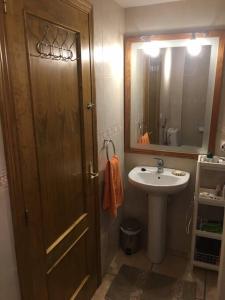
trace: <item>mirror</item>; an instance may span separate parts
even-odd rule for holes
[[[175,153],[188,156],[196,156],[201,153],[206,153],[213,148],[215,135],[215,126],[218,116],[213,113],[213,107],[219,103],[219,95],[214,93],[221,82],[222,72],[218,67],[220,63],[219,48],[221,37],[214,34],[193,34],[131,37],[126,39],[126,59],[125,68],[126,74],[125,78],[126,82],[125,96],[126,106],[126,132],[125,136],[129,135],[128,142],[126,141],[127,150],[141,150],[156,154],[163,151],[167,154]]]

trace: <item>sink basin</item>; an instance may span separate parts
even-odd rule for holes
[[[177,171],[173,169],[164,168],[163,173],[158,173],[157,167],[150,167],[142,166],[140,167],[136,167],[129,172],[128,177],[129,182],[134,186],[139,189],[146,191],[148,194],[148,256],[152,263],[160,264],[165,255],[166,243],[166,230],[167,208],[167,199],[169,194],[177,193],[185,189],[188,184],[191,175],[187,172]]]
[[[182,190],[187,186],[190,176],[189,172],[184,172],[184,176],[177,176],[172,173],[176,170],[172,169],[164,168],[164,173],[158,173],[156,167],[136,167],[132,170],[131,170],[128,176],[130,183],[139,188],[146,191],[146,192],[159,193],[171,194],[176,193]]]

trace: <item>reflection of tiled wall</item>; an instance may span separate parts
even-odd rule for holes
[[[221,144],[225,143],[225,64],[224,67],[224,72],[223,81],[223,85],[221,101],[220,110],[219,120],[217,130],[216,147],[216,152],[218,155],[225,156],[225,153],[221,151],[220,146],[221,148]]]
[[[124,155],[123,136],[124,127],[123,118],[123,107],[124,103],[123,92],[123,44],[124,22],[124,10],[112,0],[92,0],[94,7],[94,46],[95,68],[96,93],[97,109],[98,150],[99,168],[100,176],[99,180],[100,186],[100,205],[102,208],[102,199],[104,176],[104,172],[106,161],[106,153],[104,147],[104,139],[113,139],[116,147],[116,151],[120,158],[121,162],[121,169],[123,173],[123,159]],[[118,217],[114,220],[105,212],[101,211],[101,242],[102,272],[105,273],[110,263],[118,248],[119,228],[122,212],[120,208]]]
[[[177,32],[191,28],[195,28],[219,26],[224,28],[225,24],[225,2],[218,0],[213,1],[207,0],[190,0],[188,1],[176,2],[143,7],[126,9],[125,14],[125,20],[126,24],[125,33],[158,32],[164,33],[173,30]],[[168,211],[167,234],[167,246],[171,249],[180,252],[187,252],[190,248],[190,239],[185,232],[185,218],[190,202],[193,198],[195,178],[196,161],[187,159],[164,157],[166,167],[182,169],[191,172],[191,181],[187,191],[177,195],[173,196],[169,202]],[[143,193],[136,191],[129,185],[127,187],[127,198],[125,210],[125,215],[132,215],[137,217],[146,224],[147,222],[147,202]],[[225,141],[225,75],[224,73],[223,86],[223,92],[221,100],[220,115],[217,133],[216,154],[225,156],[225,153],[220,150],[221,143]],[[132,154],[125,155],[126,174],[134,165],[154,165],[155,163],[151,156]],[[204,5],[204,10],[201,9]]]
[[[6,170],[5,168],[1,170],[0,171],[0,189],[7,189],[8,185],[7,174],[6,175]]]
[[[10,205],[10,201],[7,180],[4,151],[3,146],[3,142],[2,133],[0,127],[0,299],[15,300],[19,300],[20,298],[18,280],[16,262],[14,246],[14,242],[12,228],[11,210]]]

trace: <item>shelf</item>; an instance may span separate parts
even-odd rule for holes
[[[221,258],[221,249],[223,241],[223,237],[224,233],[221,233],[222,225],[224,221],[225,195],[217,196],[216,188],[206,188],[201,186],[201,177],[202,176],[201,169],[210,170],[220,172],[225,172],[225,158],[215,156],[212,161],[204,161],[207,155],[199,155],[197,166],[195,193],[194,197],[195,199],[193,228],[192,245],[192,262],[194,266],[213,271],[219,271]],[[206,230],[218,230],[220,233],[211,232]],[[218,226],[211,226],[209,225],[217,224],[218,221]],[[214,218],[213,210],[216,214]],[[208,173],[212,176],[215,175]],[[224,174],[220,174],[220,176]]]
[[[199,230],[195,230],[195,232],[196,236],[208,238],[219,240],[222,240],[222,234],[215,233],[206,231]]]
[[[211,264],[198,261],[194,260],[193,263],[194,266],[210,270],[214,271],[218,271],[219,270],[219,266],[217,265],[215,265]]]
[[[218,200],[202,197],[200,197],[197,199],[198,203],[206,205],[215,206],[221,207],[225,207],[225,201],[223,200]]]
[[[205,169],[213,171],[221,171],[225,172],[225,164],[215,163],[209,163],[203,162],[199,162],[199,166],[200,165],[202,169]]]
[[[216,193],[215,189],[201,188],[199,190],[199,194],[195,197],[201,205],[202,204],[214,206],[225,207],[225,200],[224,198],[220,196],[216,196],[215,193]],[[208,193],[214,195],[214,197],[204,196],[200,194],[202,193]]]
[[[204,157],[207,157],[203,155],[202,154],[199,158],[198,163],[201,168],[210,170],[215,171],[225,171],[225,160],[222,162],[209,162],[203,161]],[[220,158],[219,156],[218,159]]]

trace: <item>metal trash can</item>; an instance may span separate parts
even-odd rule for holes
[[[131,255],[135,253],[140,249],[141,239],[141,229],[142,231],[141,225],[137,220],[133,219],[127,219],[121,224],[120,229],[120,244],[122,249],[126,255]]]

